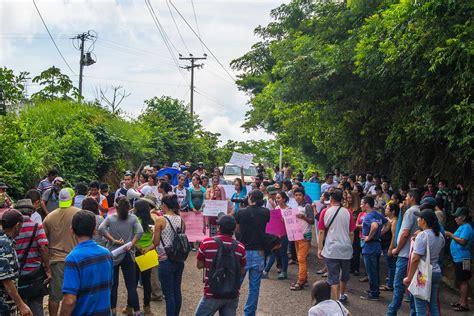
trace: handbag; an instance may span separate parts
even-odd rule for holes
[[[413,296],[419,299],[430,302],[431,293],[432,277],[432,266],[430,262],[430,253],[429,244],[428,233],[425,233],[426,239],[426,253],[425,260],[421,259],[418,266],[414,276],[408,288],[408,289]]]
[[[35,224],[33,232],[28,245],[22,257],[19,272],[20,270],[20,275],[18,283],[18,291],[19,295],[23,298],[33,298],[48,295],[48,290],[46,284],[43,283],[46,278],[46,274],[42,266],[38,268],[28,272],[27,274],[21,275],[21,272],[26,262],[27,257],[32,244],[35,237],[38,226],[38,224]]]

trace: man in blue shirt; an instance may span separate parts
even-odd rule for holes
[[[382,251],[381,242],[381,231],[383,226],[387,224],[388,220],[374,209],[375,200],[369,196],[365,196],[361,202],[361,209],[366,212],[362,225],[362,233],[364,241],[362,251],[365,266],[369,281],[369,289],[366,295],[359,296],[361,299],[368,300],[378,300],[380,295],[379,284],[379,259]]]
[[[63,288],[64,298],[62,303],[60,315],[110,315],[110,297],[111,293],[113,265],[112,256],[108,249],[102,247],[92,240],[96,225],[96,217],[91,211],[81,210],[74,215],[71,223],[72,231],[78,242],[77,246],[68,255],[65,260],[65,264]]]

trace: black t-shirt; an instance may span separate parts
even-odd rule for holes
[[[269,222],[270,216],[270,211],[266,208],[258,206],[249,206],[239,210],[235,217],[236,221],[240,226],[240,232],[241,236],[240,240],[244,245],[247,250],[264,250],[264,245],[266,224]]]

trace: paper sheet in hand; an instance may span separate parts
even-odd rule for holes
[[[219,213],[224,212],[222,213],[227,214],[228,202],[227,200],[204,200],[204,204],[203,213],[204,216],[215,216],[217,217]]]
[[[302,220],[297,218],[296,215],[299,214],[299,210],[296,208],[292,209],[288,209],[282,210],[282,215],[284,219],[285,225],[286,230],[289,242],[290,241],[295,241],[304,239],[303,234],[304,229],[303,228],[303,222]]]
[[[190,242],[199,242],[203,240],[203,239],[207,237],[206,232],[204,225],[204,218],[202,213],[196,214],[193,212],[181,212],[180,215],[184,221],[186,229],[186,235]]]
[[[158,266],[159,263],[158,259],[158,255],[155,249],[149,251],[143,255],[137,256],[135,260],[139,268],[142,272],[150,269],[156,266]]]
[[[243,167],[244,169],[248,169],[252,163],[253,155],[247,154],[242,154],[235,152],[233,152],[232,156],[229,162],[231,164],[238,165],[236,166]]]
[[[126,252],[132,247],[132,243],[130,242],[127,243],[116,249],[111,252],[114,257],[115,257],[121,254]]]

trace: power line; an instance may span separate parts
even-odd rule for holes
[[[199,40],[209,52],[216,61],[232,80],[233,81],[235,82],[235,79],[230,73],[219,60],[197,33],[192,27],[173,3],[171,0],[169,0],[170,3],[174,8],[179,15],[190,29]]]
[[[195,1],[191,0],[191,3],[193,11],[196,27],[199,37],[201,37],[201,35],[197,19],[196,11],[195,10],[194,2]],[[203,53],[205,51],[202,43],[200,43],[201,45],[201,49],[202,47]]]
[[[194,91],[198,94],[211,101],[218,105],[222,108],[226,110],[227,110],[231,107],[223,103],[219,100],[215,98],[209,96],[205,94],[201,91],[197,89],[194,89]]]
[[[67,62],[65,58],[61,52],[55,41],[50,32],[47,26],[35,1],[36,0],[32,0],[38,14],[48,34],[50,38],[57,50],[59,54],[71,72],[75,75],[75,73],[72,69],[68,62]]]
[[[170,6],[169,5],[168,0],[166,0],[166,4],[167,6],[172,19],[175,26],[178,34],[182,42],[184,47],[189,54],[190,52],[188,48],[180,31],[173,14]]]

